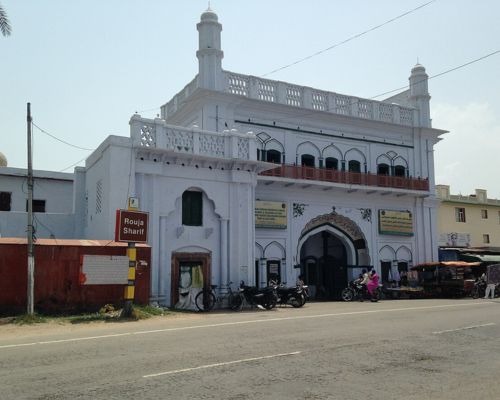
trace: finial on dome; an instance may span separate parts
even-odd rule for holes
[[[201,18],[202,21],[213,21],[218,22],[218,17],[214,10],[211,7],[210,1],[208,1],[208,6],[207,10],[202,13]]]

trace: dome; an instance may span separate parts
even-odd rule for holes
[[[211,11],[210,6],[201,16],[201,21],[209,21],[218,22],[218,17],[216,13],[212,10]]]
[[[0,167],[7,167],[8,163],[7,164],[7,159],[3,153],[1,151],[0,153]]]
[[[425,67],[422,65],[418,63],[412,68],[411,72],[412,74],[417,73],[421,73],[421,72],[425,73]]]

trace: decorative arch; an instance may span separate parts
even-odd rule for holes
[[[391,165],[392,161],[386,154],[382,154],[377,157],[376,162],[377,165],[383,163],[388,164],[386,165]]]
[[[271,137],[270,135],[263,131],[256,135],[256,138],[263,144],[268,141]]]
[[[284,163],[284,147],[278,140],[274,139],[269,139],[264,145],[264,156],[262,157],[264,161],[276,163],[280,164]]]
[[[195,245],[191,246],[185,246],[177,248],[173,250],[172,249],[172,253],[208,253],[206,254],[212,253],[210,249]]]
[[[331,144],[327,146],[322,150],[322,157],[324,158],[331,157],[336,158],[340,160],[342,160],[342,153],[340,149],[333,144]]]
[[[384,245],[379,251],[379,260],[382,261],[388,261],[392,263],[392,261],[396,259],[396,253],[394,249],[389,245]]]
[[[272,241],[264,247],[263,251],[264,255],[264,258],[269,259],[278,259],[280,260],[286,258],[286,251],[283,245],[276,241]]]
[[[402,166],[406,168],[407,170],[408,166],[408,162],[401,156],[397,156],[393,161],[394,166]]]
[[[276,150],[282,153],[284,152],[284,148],[283,144],[276,139],[273,138],[265,142],[264,148],[268,151],[269,150]]]
[[[352,148],[345,152],[344,159],[347,161],[358,161],[362,164],[366,164],[366,158],[364,154],[360,150],[355,148]]]
[[[308,141],[300,143],[297,147],[296,151],[297,163],[301,165],[301,157],[304,155],[310,155],[314,157],[314,162],[315,166],[318,166],[318,161],[320,157],[321,153],[320,149],[313,143],[309,141]]]
[[[314,218],[306,224],[301,233],[297,249],[297,259],[300,259],[300,253],[302,246],[308,238],[320,232],[325,230],[330,232],[339,238],[345,246],[348,251],[348,261],[353,265],[368,265],[371,263],[366,239],[363,233],[357,224],[349,218],[339,214],[335,210],[328,214],[324,214]]]
[[[407,246],[403,245],[397,249],[396,254],[396,259],[399,261],[404,261],[408,262],[412,261],[412,253],[410,249]]]
[[[222,218],[223,214],[217,209],[216,204],[214,197],[210,196],[207,191],[199,187],[195,186],[191,186],[186,188],[182,189],[178,195],[174,197],[173,203],[173,207],[168,211],[167,217],[169,217],[178,210],[182,210],[182,196],[185,191],[198,191],[202,193],[202,198],[207,200],[211,208],[215,214],[218,218]]]
[[[255,257],[256,259],[260,259],[263,258],[264,254],[264,250],[262,246],[259,243],[255,242]]]

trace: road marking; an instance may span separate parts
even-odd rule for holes
[[[175,374],[180,373],[193,371],[197,370],[217,367],[248,362],[267,359],[297,355],[301,353],[300,351],[295,351],[297,352],[283,353],[265,356],[243,359],[232,361],[204,365],[196,367],[174,370],[159,373],[151,374],[143,376],[143,378],[158,377],[158,376]]]
[[[473,329],[483,327],[492,326],[497,324],[493,323],[487,323],[485,324],[469,326],[455,329],[432,332],[434,334],[441,334],[445,333],[454,332],[465,330]]]
[[[370,310],[348,312],[310,315],[304,315],[288,317],[267,318],[263,319],[239,321],[228,322],[212,324],[198,325],[183,327],[159,329],[144,331],[127,332],[123,333],[102,335],[98,336],[82,337],[65,339],[45,341],[27,343],[4,345],[0,345],[0,349],[5,348],[13,348],[37,345],[44,345],[62,343],[112,338],[117,337],[169,332],[198,329],[220,327],[241,325],[273,322],[295,320],[319,318],[336,317],[382,313],[406,311],[414,311],[434,309],[491,304],[496,304],[496,302],[488,301],[472,302],[454,304],[430,306],[412,307]]]

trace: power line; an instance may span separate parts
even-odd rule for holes
[[[432,0],[419,6],[382,23],[362,32],[352,36],[342,41],[332,45],[326,48],[296,61],[289,64],[273,70],[261,76],[264,77],[298,64],[333,49],[369,33],[414,12],[429,5],[438,0]]]
[[[33,127],[34,126],[43,133],[58,141],[74,148],[76,148],[81,150],[92,151],[96,149],[94,149],[86,148],[75,145],[65,141],[51,134],[38,126],[33,122],[32,123]]]
[[[59,172],[63,172],[75,166],[81,162],[85,160],[86,160],[87,157],[85,157],[80,160],[61,170],[59,170]]]
[[[430,80],[434,78],[442,76],[449,73],[470,65],[494,55],[500,53],[500,49],[486,55],[460,65],[449,69],[440,73],[433,75],[428,78],[428,80]],[[409,85],[407,85],[402,87],[385,92],[369,98],[370,99],[375,99],[382,96],[398,91],[405,89],[409,87]],[[419,81],[415,83],[419,83],[422,81]]]
[[[490,53],[473,60],[464,63],[458,66],[449,69],[437,74],[431,76],[427,79],[432,79],[437,78],[465,67],[480,61],[497,54],[500,53],[500,49]],[[290,112],[290,117],[285,119],[274,119],[273,122],[287,122],[291,118],[300,118],[305,116],[314,114],[321,110],[312,110],[310,111],[306,111],[302,113],[298,113]],[[407,89],[410,85],[406,85],[389,91],[384,92],[372,97],[365,98],[371,100],[395,92]],[[348,107],[358,101],[358,97],[354,96],[354,100],[342,106]],[[338,106],[334,105],[323,110],[320,112],[328,112],[333,110]],[[424,78],[423,80],[415,82],[417,84],[426,80]],[[219,118],[223,118],[220,115]]]

